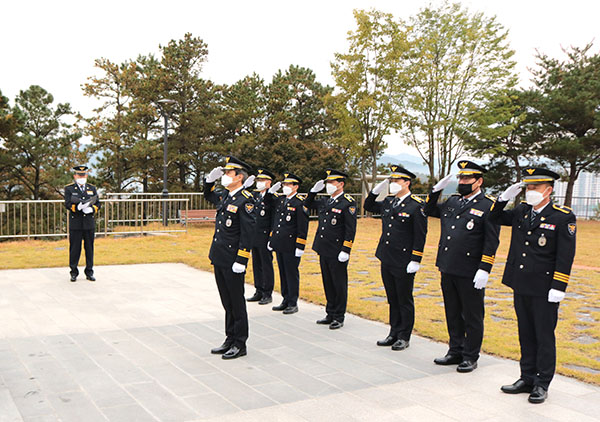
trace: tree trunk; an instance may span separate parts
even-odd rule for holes
[[[575,163],[570,163],[569,173],[568,177],[567,186],[565,197],[564,205],[571,208],[574,184],[577,179],[578,173],[577,175],[576,167]]]

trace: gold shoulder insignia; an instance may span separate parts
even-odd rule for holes
[[[355,201],[353,197],[349,194],[344,194],[344,196],[349,202],[353,202]]]
[[[491,195],[487,194],[484,196],[493,202],[496,202],[496,198]]]
[[[572,213],[571,212],[571,211],[568,207],[562,206],[555,204],[553,204],[553,208],[566,214]]]
[[[66,185],[63,187],[67,187],[72,186],[76,183],[71,183]]]
[[[452,196],[462,196],[458,193],[454,193],[452,194],[450,195]]]
[[[528,203],[524,200],[523,200],[519,203],[523,204],[527,204]]]
[[[412,200],[413,199],[419,203],[423,203],[425,201],[419,197],[413,194],[411,196]]]
[[[295,196],[299,197],[297,198],[303,201],[305,200],[307,196],[304,194],[298,194]]]
[[[245,197],[249,199],[249,198],[253,198],[252,194],[246,190],[244,188],[241,192]]]

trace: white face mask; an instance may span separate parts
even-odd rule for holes
[[[545,198],[544,193],[539,192],[534,190],[528,190],[525,195],[526,201],[529,205],[534,206],[534,207],[541,203]]]
[[[233,181],[232,177],[231,177],[227,175],[223,175],[221,178],[221,184],[225,187],[229,186]]]
[[[266,181],[258,181],[257,180],[256,185],[257,190],[262,191],[265,189],[266,189]]]
[[[87,178],[79,178],[77,179],[76,180],[77,184],[81,185],[85,185],[87,181]]]
[[[389,192],[391,195],[395,195],[396,194],[402,190],[402,186],[399,184],[394,182],[389,184]]]
[[[287,196],[289,196],[292,192],[292,187],[288,186],[284,186],[282,189],[283,194]]]
[[[337,187],[331,183],[327,183],[326,186],[326,191],[328,195],[332,195],[337,191]]]

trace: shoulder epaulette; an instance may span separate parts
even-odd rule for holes
[[[246,190],[244,188],[241,192],[245,197],[249,199],[249,198],[253,198],[252,194]]]
[[[425,201],[419,197],[413,194],[412,193],[411,198],[414,200],[419,203],[423,203]]]
[[[344,194],[344,196],[349,202],[353,202],[355,201],[353,197],[349,194]]]
[[[485,194],[485,197],[493,202],[496,202],[496,198],[491,195],[487,194]]]
[[[307,196],[304,194],[298,194],[295,196],[299,197],[297,198],[303,201],[305,200]]]
[[[68,187],[73,185],[76,183],[71,183],[66,185],[63,187]]]
[[[452,193],[451,196],[462,196],[458,193]]]
[[[570,212],[572,211],[569,207],[557,205],[558,204],[553,204],[553,208],[566,214],[572,213]]]

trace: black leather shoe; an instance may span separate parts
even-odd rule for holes
[[[223,354],[227,352],[231,347],[231,344],[229,343],[223,343],[222,345],[216,348],[211,349],[211,353],[214,354]]]
[[[478,365],[476,361],[466,360],[462,362],[457,366],[457,371],[461,373],[466,373],[471,372],[476,369]]]
[[[282,311],[286,309],[288,305],[282,302],[280,305],[273,306],[272,309],[274,311]]]
[[[533,388],[532,385],[526,383],[522,378],[510,385],[504,385],[501,387],[501,391],[508,394],[531,393]]]
[[[77,276],[73,275],[70,276],[70,281],[73,282],[75,282],[77,278]]]
[[[401,339],[400,339],[394,343],[391,348],[394,351],[400,351],[405,349],[409,347],[410,344],[409,341]]]
[[[336,320],[333,320],[329,326],[329,329],[333,330],[335,329],[339,329],[343,327],[344,323]]]
[[[445,357],[441,358],[436,358],[434,359],[434,363],[440,365],[450,365],[459,364],[463,361],[462,357],[455,355],[447,354]]]
[[[253,296],[249,298],[246,299],[247,302],[257,302],[261,300],[262,298],[262,294],[257,291],[258,292],[255,292]]]
[[[543,403],[546,399],[548,395],[546,390],[543,387],[539,386],[534,386],[528,400],[530,403],[537,404]]]
[[[376,344],[379,346],[389,346],[393,345],[396,341],[397,339],[394,337],[390,335],[388,335],[385,339],[381,340],[378,340]]]
[[[96,280],[96,278],[95,277],[90,275],[91,276],[86,276],[86,279],[90,281],[95,282]]]
[[[287,308],[283,310],[283,314],[290,314],[297,313],[298,311],[298,306],[288,306]]]
[[[268,304],[272,302],[272,298],[269,294],[269,296],[263,296],[258,303],[260,305],[264,305]]]
[[[232,346],[229,350],[222,355],[222,359],[228,360],[229,359],[235,359],[246,355],[247,354],[247,350],[244,346],[244,348],[240,348],[236,346]]]
[[[326,317],[322,319],[316,321],[317,324],[322,325],[328,325],[332,323],[333,321],[333,319],[329,317]]]

